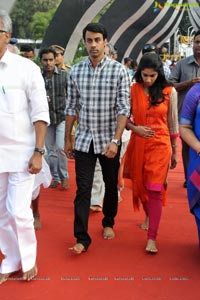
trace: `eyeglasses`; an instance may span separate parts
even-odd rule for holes
[[[0,30],[0,33],[6,33],[6,31],[4,30]]]
[[[143,53],[154,51],[158,50],[157,49],[157,47],[153,44],[145,44],[143,48]]]

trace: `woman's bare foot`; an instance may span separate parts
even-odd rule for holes
[[[150,253],[157,253],[158,251],[157,247],[156,246],[156,241],[154,240],[149,239],[147,242],[146,251]]]
[[[70,250],[75,254],[81,254],[81,253],[86,251],[86,250],[83,244],[79,243],[76,244],[72,247],[68,249]]]
[[[147,215],[144,221],[141,225],[141,229],[144,230],[148,230],[149,224],[149,218]]]
[[[28,281],[32,280],[36,275],[37,275],[38,271],[36,264],[33,268],[23,273],[23,280]]]

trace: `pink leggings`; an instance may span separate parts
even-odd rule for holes
[[[160,221],[162,210],[162,196],[161,192],[154,191],[148,190],[148,196],[149,200],[147,202],[143,202],[143,208],[146,214],[149,218],[149,226],[148,233],[147,235],[148,239],[156,240],[156,238]]]

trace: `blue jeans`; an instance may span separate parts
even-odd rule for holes
[[[64,152],[64,145],[65,125],[65,121],[62,121],[60,124],[56,125],[51,125],[47,127],[47,133],[45,143],[48,155],[48,161],[53,179],[54,180],[58,181],[63,180],[68,178],[68,171],[67,158]]]

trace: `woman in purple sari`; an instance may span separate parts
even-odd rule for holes
[[[196,222],[198,230],[199,242],[200,247],[200,83],[196,83],[188,92],[184,100],[180,121],[180,134],[183,139],[190,147],[189,159],[187,179],[187,191],[190,211],[195,217]]]

